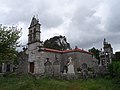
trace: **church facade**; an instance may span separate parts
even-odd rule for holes
[[[93,58],[93,57],[92,53],[86,51],[81,49],[77,48],[70,50],[63,50],[65,51],[51,49],[47,48],[43,48],[42,45],[41,38],[40,40],[41,30],[40,31],[41,23],[40,25],[39,20],[34,17],[33,17],[29,28],[28,41],[28,72],[34,74],[48,75],[52,75],[69,74],[76,74],[82,70],[80,69],[89,68],[93,68],[95,63],[97,64],[97,60]]]

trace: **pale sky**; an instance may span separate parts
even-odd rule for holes
[[[102,44],[104,38],[106,38],[109,43],[111,43],[114,51],[120,51],[120,0],[0,0],[0,24],[11,26],[14,25],[19,27],[22,28],[22,36],[20,39],[20,43],[23,45],[27,44],[27,39],[28,29],[31,20],[34,15],[37,16],[42,26],[41,27],[41,40],[43,41],[52,37],[56,35],[62,35],[66,36],[68,41],[74,49],[76,45],[80,48],[82,48],[86,50],[90,48],[95,47],[99,49],[103,47]]]

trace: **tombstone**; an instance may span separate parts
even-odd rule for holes
[[[45,67],[45,74],[48,75],[52,75],[53,74],[52,65],[52,64],[49,60],[49,58],[46,59],[48,60],[44,63]]]
[[[59,60],[55,60],[55,62],[53,62],[53,74],[56,75],[60,74],[60,67]]]
[[[71,57],[67,58],[69,59],[68,68],[68,72],[66,73],[71,74],[75,74],[74,69],[74,65],[72,61],[72,58]]]

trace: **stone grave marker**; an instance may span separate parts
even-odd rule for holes
[[[72,61],[72,58],[71,57],[67,58],[69,59],[68,68],[68,72],[66,73],[71,74],[75,74],[74,69],[74,65]]]

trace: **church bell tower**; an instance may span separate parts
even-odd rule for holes
[[[40,24],[38,19],[34,17],[33,17],[29,28],[27,29],[29,29],[28,38],[28,60],[29,64],[28,68],[28,72],[32,73],[36,73],[36,68],[35,68],[37,64],[36,63],[37,57],[38,49],[41,45],[40,36],[40,32],[41,34],[40,28],[41,24]]]
[[[33,43],[40,42],[40,33],[41,33],[40,29],[41,23],[40,25],[39,20],[34,17],[33,17],[29,28],[27,29],[29,29],[28,40],[28,45]]]

